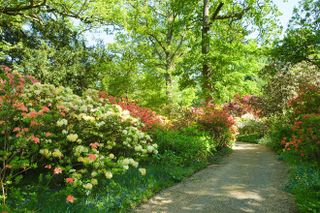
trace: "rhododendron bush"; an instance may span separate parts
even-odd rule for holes
[[[256,103],[257,97],[252,95],[244,95],[246,96],[235,95],[232,101],[224,105],[223,108],[229,112],[231,114],[235,116],[240,117],[248,113],[249,113],[256,116],[257,118],[259,115],[261,110],[260,110],[256,108]]]
[[[120,106],[111,104],[108,100],[99,97],[99,91],[87,90],[81,97],[74,94],[70,89],[37,82],[30,76],[25,76],[8,70],[0,74],[0,106],[1,150],[0,154],[1,166],[0,178],[1,182],[3,203],[5,203],[6,195],[10,186],[21,179],[24,172],[38,168],[44,168],[54,176],[60,176],[64,178],[66,187],[71,191],[89,192],[95,186],[99,184],[98,179],[102,177],[110,180],[115,173],[123,173],[130,167],[139,167],[139,160],[150,154],[157,153],[157,145],[152,143],[151,138],[145,133],[140,130],[143,126],[137,118],[132,117],[128,110],[123,110]],[[74,198],[71,193],[67,198],[67,202],[74,202]],[[140,167],[141,174],[145,174],[145,170]]]
[[[192,109],[191,114],[192,118],[196,120],[200,125],[203,129],[211,133],[211,135],[214,140],[216,147],[224,147],[229,145],[235,141],[235,137],[237,130],[236,131],[235,121],[233,117],[227,110],[223,109],[218,106],[210,104],[205,105],[207,106]]]
[[[156,126],[159,127],[163,126],[167,123],[165,117],[159,115],[155,112],[150,109],[142,107],[133,102],[129,101],[126,99],[118,99],[112,96],[108,96],[105,92],[100,92],[100,97],[108,98],[111,103],[119,105],[123,110],[128,110],[133,117],[138,118],[139,118],[144,125],[145,125],[144,129],[149,129]]]
[[[296,155],[296,158],[306,160],[316,160],[320,165],[320,85],[307,85],[300,89],[298,96],[289,101],[289,105],[291,108],[290,119],[294,122],[291,126],[291,133],[288,137],[284,137],[281,142],[286,152]]]
[[[320,166],[320,132],[319,134],[320,126],[320,114],[307,114],[293,124],[291,129],[291,133],[288,137],[284,137],[281,142],[284,147],[285,152],[292,154],[296,159],[307,160],[313,160],[317,161]]]

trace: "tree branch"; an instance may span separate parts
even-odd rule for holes
[[[42,7],[46,5],[47,1],[48,0],[43,0],[42,2],[38,4],[34,4],[33,0],[30,0],[30,4],[25,6],[9,7],[0,8],[0,13],[4,13],[10,15],[14,15],[22,11],[30,10],[33,9]]]
[[[225,4],[221,2],[220,2],[216,9],[211,17],[210,26],[215,19],[216,19],[218,14],[222,8],[222,6]]]
[[[222,15],[216,16],[214,20],[232,19],[239,20],[243,18],[243,16],[245,13],[246,12],[251,8],[249,7],[245,8],[240,12],[227,14],[226,15]]]

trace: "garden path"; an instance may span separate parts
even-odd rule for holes
[[[277,155],[263,145],[242,143],[237,143],[232,154],[224,159],[221,163],[212,165],[173,187],[166,189],[155,196],[146,203],[134,210],[138,213],[191,213],[195,212],[218,213],[236,213],[240,212],[257,213],[292,213],[296,211],[293,199],[289,194],[283,191],[284,186],[287,180],[288,171],[284,164],[277,159]]]

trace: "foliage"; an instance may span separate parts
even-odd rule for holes
[[[214,150],[217,144],[210,137],[206,132],[202,132],[195,128],[187,128],[189,129],[174,130],[168,131],[158,130],[154,135],[154,139],[158,145],[159,154],[157,160],[162,164],[167,164],[179,166],[189,166],[196,162],[202,163],[206,163],[209,156],[212,150]]]
[[[281,142],[281,143],[288,154],[292,155],[293,160],[302,160],[316,162],[320,165],[320,136],[319,132],[320,124],[320,114],[305,114],[302,118],[295,122],[291,129],[291,133],[289,137],[284,137]]]
[[[315,65],[320,69],[320,45],[319,47],[320,39],[320,22],[319,18],[320,12],[320,0],[305,0],[300,2],[299,7],[295,8],[293,15],[290,21],[289,29],[285,37],[275,49],[274,52],[275,57],[284,62],[295,64],[303,61],[307,61]]]
[[[299,92],[298,96],[289,101],[289,104],[292,109],[292,116],[298,118],[304,115],[304,114],[308,114],[315,113],[315,114],[320,113],[320,82],[316,85],[312,85],[308,84],[301,88]]]
[[[298,96],[300,89],[304,88],[309,85],[310,87],[319,85],[320,73],[318,68],[315,66],[305,62],[292,67],[289,71],[280,71],[278,72],[268,80],[268,82],[263,89],[263,95],[260,102],[260,107],[264,114],[277,114],[282,113],[286,111],[290,108],[288,101]]]
[[[206,166],[213,156],[215,162],[230,151],[225,149],[219,152],[208,152],[204,145],[211,143],[205,132],[201,132],[196,128],[191,127],[175,131],[168,132],[161,130],[155,132],[156,143],[159,144],[159,154],[151,159],[147,159],[141,162],[141,165],[147,169],[144,179],[135,168],[131,168],[124,174],[115,174],[110,182],[103,178],[99,179],[99,187],[93,188],[90,194],[86,196],[79,196],[74,204],[65,203],[65,197],[69,192],[63,187],[55,187],[55,190],[49,189],[45,183],[35,181],[34,178],[15,187],[15,191],[10,194],[9,205],[16,211],[21,211],[36,210],[50,212],[63,212],[67,210],[73,212],[93,212],[97,211],[120,212],[126,212],[141,202],[160,190],[182,180],[191,175],[196,171]],[[166,146],[172,155],[163,155],[161,150],[166,150]],[[188,140],[188,145],[192,147],[191,152],[187,145],[183,142],[184,138]],[[36,193],[27,193],[19,194],[18,191],[30,191]],[[175,141],[180,141],[179,145],[175,145]],[[181,157],[188,161],[182,162]],[[181,144],[183,150],[179,149]],[[206,154],[210,159],[204,157]],[[28,175],[32,178],[34,175]],[[179,164],[176,160],[179,159]],[[176,136],[175,138],[169,136]]]
[[[66,184],[71,192],[74,188],[88,193],[93,186],[98,184],[97,177],[102,176],[110,180],[114,173],[120,173],[127,170],[131,166],[138,167],[138,160],[150,153],[156,153],[157,144],[152,144],[150,136],[138,130],[141,126],[138,120],[130,116],[128,111],[124,111],[115,105],[111,105],[108,101],[100,99],[97,91],[89,90],[81,97],[73,94],[70,89],[66,89],[62,87],[55,88],[53,85],[37,83],[31,84],[24,84],[30,76],[26,78],[16,72],[11,73],[7,71],[1,75],[1,123],[2,145],[1,160],[3,165],[1,175],[1,186],[3,190],[2,199],[5,204],[6,192],[11,184],[21,180],[21,174],[28,170],[38,168],[45,168],[51,171],[53,177],[65,177]]]
[[[122,109],[123,110],[128,110],[130,113],[130,115],[136,118],[139,118],[143,124],[144,124],[146,129],[150,129],[155,126],[156,126],[160,127],[165,125],[165,117],[159,115],[155,112],[147,108],[142,107],[138,105],[123,98],[122,99],[118,99],[112,96],[108,96],[108,101],[109,99],[110,103],[119,105]],[[107,94],[106,94],[102,92],[99,93],[100,97],[107,97]]]
[[[264,136],[264,135],[267,131],[267,127],[263,120],[261,119],[252,119],[246,118],[243,116],[238,122],[237,127],[238,125],[238,130],[239,134],[237,136],[237,141],[248,142],[254,143],[258,143],[258,140]]]
[[[313,165],[303,164],[299,164],[291,167],[290,178],[286,187],[287,190],[295,195],[296,201],[298,207],[301,212],[311,212],[309,213],[319,212],[320,208],[320,172],[319,168]]]
[[[227,103],[224,104],[223,108],[233,115],[233,116],[240,117],[246,114],[250,114],[256,116],[254,117],[259,117],[260,111],[256,106],[256,96],[251,95],[247,95],[241,96],[240,94],[236,94],[233,98],[231,102]]]
[[[231,145],[235,141],[236,127],[234,126],[235,122],[233,116],[228,113],[225,109],[218,108],[216,105],[208,104],[203,107],[197,108],[193,108],[191,112],[192,116],[201,127],[203,130],[208,131],[213,139],[216,143],[216,147],[219,148],[225,147]]]

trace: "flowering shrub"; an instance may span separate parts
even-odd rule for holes
[[[283,138],[281,142],[287,152],[291,153],[303,159],[316,161],[320,164],[320,97],[320,86],[308,85],[302,88],[301,88],[298,96],[289,101],[292,111],[289,117],[295,122],[291,127],[291,134],[288,138]]]
[[[299,117],[300,115],[314,113],[320,113],[320,84],[318,85],[305,85],[302,87],[300,89],[298,96],[289,101],[289,105],[292,109],[294,118],[295,117]]]
[[[294,66],[288,71],[279,71],[273,76],[269,79],[268,84],[264,86],[263,91],[264,95],[260,101],[260,107],[266,115],[273,114],[280,114],[290,108],[290,102],[293,98],[297,97],[301,89],[304,89],[308,84],[310,88],[311,87],[319,87],[320,83],[320,72],[319,68],[306,62],[303,62]]]
[[[111,179],[114,173],[121,173],[127,171],[129,166],[138,167],[140,159],[150,154],[157,153],[157,144],[152,144],[151,137],[139,130],[142,125],[138,119],[131,117],[129,112],[116,105],[112,105],[109,101],[99,97],[99,92],[90,89],[84,93],[82,97],[73,94],[71,90],[63,87],[56,88],[52,85],[39,83],[29,76],[25,77],[17,73],[1,72],[0,85],[0,111],[1,145],[0,160],[2,165],[0,176],[1,182],[3,203],[5,203],[8,186],[21,179],[24,172],[37,168],[44,168],[51,172],[52,176],[60,176],[65,178],[65,183],[70,192],[74,190],[89,193],[94,186],[99,184],[97,178],[102,177]],[[76,200],[70,193],[65,201],[72,203]],[[145,170],[140,168],[141,175],[145,174]]]
[[[119,105],[123,110],[127,110],[131,113],[129,114],[137,119],[138,117],[145,126],[144,130],[145,129],[149,129],[155,126],[161,126],[165,125],[165,118],[161,116],[157,115],[158,114],[150,109],[142,107],[136,104],[125,99],[118,99],[118,100],[114,97],[113,96],[109,96],[105,93],[104,92],[100,92],[100,97],[107,98],[107,96],[110,102],[110,103]]]
[[[220,109],[214,105],[207,104],[205,107],[195,108],[192,109],[193,118],[196,119],[203,129],[210,132],[215,142],[217,147],[224,147],[230,144],[235,141],[235,136],[236,132],[235,121],[232,115],[230,115],[226,109]]]
[[[236,95],[233,99],[233,101],[229,103],[225,104],[224,104],[223,108],[229,112],[231,114],[235,116],[240,117],[245,114],[249,113],[255,115],[257,118],[261,112],[255,107],[256,97],[252,95],[246,95],[242,97],[240,95]]]
[[[299,120],[295,122],[291,129],[291,134],[288,138],[284,137],[281,142],[284,147],[285,151],[293,155],[298,159],[316,161],[320,166],[320,114],[306,114]]]

